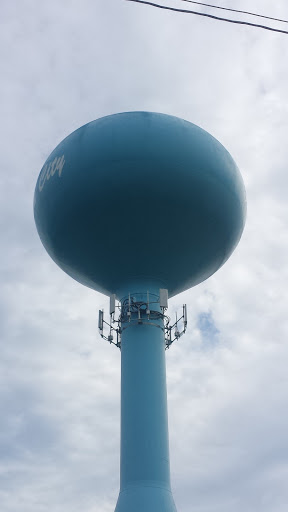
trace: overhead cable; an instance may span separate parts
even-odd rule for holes
[[[134,2],[140,4],[147,5],[162,9],[188,14],[192,14],[210,18],[219,21],[223,21],[235,24],[239,24],[253,27],[260,28],[275,32],[286,34],[288,35],[288,31],[278,29],[263,25],[256,24],[244,21],[228,19],[215,16],[210,14],[197,12],[198,11],[193,11],[182,9],[161,5],[155,3],[142,0],[125,0],[127,1]]]
[[[259,13],[254,13],[246,11],[229,8],[225,8],[227,7],[213,5],[201,2],[189,0],[180,0],[182,1],[190,3],[217,9],[234,12],[262,18],[274,21],[276,21],[284,23],[288,23],[288,20],[285,20],[267,16],[258,14]]]

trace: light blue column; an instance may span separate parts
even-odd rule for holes
[[[167,402],[165,356],[165,344],[162,318],[148,321],[146,315],[141,315],[143,323],[138,323],[137,315],[133,314],[130,323],[126,321],[122,323],[121,356],[121,447],[120,492],[115,512],[177,512],[171,492],[170,479]],[[131,297],[137,291],[137,299],[147,300],[147,286],[141,290],[137,288],[130,286]],[[159,287],[152,289],[150,284],[149,292],[159,296]],[[160,311],[159,303],[150,305],[150,309]]]

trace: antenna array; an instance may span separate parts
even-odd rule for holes
[[[173,342],[181,337],[186,332],[187,326],[187,305],[183,304],[181,316],[178,319],[177,312],[175,321],[172,325],[170,317],[165,314],[168,308],[168,289],[159,289],[159,296],[147,292],[146,300],[143,300],[143,294],[137,293],[130,293],[116,304],[116,294],[110,295],[110,317],[108,322],[104,320],[104,310],[99,310],[98,328],[101,337],[117,347],[121,349],[121,333],[131,325],[140,324],[145,324],[162,329],[165,335],[165,348],[169,349]],[[164,320],[162,325],[157,322],[160,319]],[[118,314],[115,316],[116,310]]]

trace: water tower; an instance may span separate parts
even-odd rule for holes
[[[244,227],[246,209],[245,192],[241,176],[231,156],[217,140],[194,124],[172,116],[147,112],[129,112],[104,117],[79,128],[60,143],[47,159],[40,173],[35,190],[34,207],[35,220],[42,243],[54,261],[68,274],[81,283],[110,297],[110,319],[105,320],[101,310],[99,314],[100,334],[121,349],[121,437],[120,492],[115,512],[176,512],[170,485],[165,358],[165,349],[185,331],[187,322],[186,308],[181,312],[181,316],[172,326],[166,316],[168,298],[202,282],[218,270],[228,258],[238,243]]]

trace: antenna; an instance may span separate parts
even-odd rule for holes
[[[116,296],[115,294],[111,294],[110,299],[110,317],[112,317],[115,313]]]
[[[166,310],[168,307],[168,291],[169,290],[160,288],[159,292],[160,294],[160,305],[161,309]]]
[[[185,303],[183,306],[183,319],[184,327],[186,330],[187,324],[187,306]]]
[[[127,315],[130,323],[131,315],[131,298],[130,293],[129,291],[128,306],[128,308]]]
[[[100,333],[103,332],[103,328],[104,316],[104,312],[103,310],[99,310],[98,326]]]
[[[216,139],[192,123],[172,116],[148,112],[129,112],[109,116],[86,124],[61,142],[44,163],[37,182],[35,191],[34,214],[37,228],[44,246],[57,264],[74,279],[110,298],[110,313],[108,322],[104,318],[104,310],[99,311],[98,326],[101,337],[121,350],[121,440],[120,491],[115,512],[176,512],[170,481],[165,362],[165,351],[185,333],[187,326],[187,307],[183,305],[174,322],[167,316],[168,299],[208,279],[227,260],[239,241],[244,227],[246,210],[245,190],[241,176],[232,158]],[[182,233],[181,245],[170,243],[170,233]],[[159,221],[159,212],[165,211],[165,226]],[[71,215],[63,215],[63,206]]]
[[[149,305],[149,291],[147,291],[147,306],[146,313],[149,321],[150,312]]]

